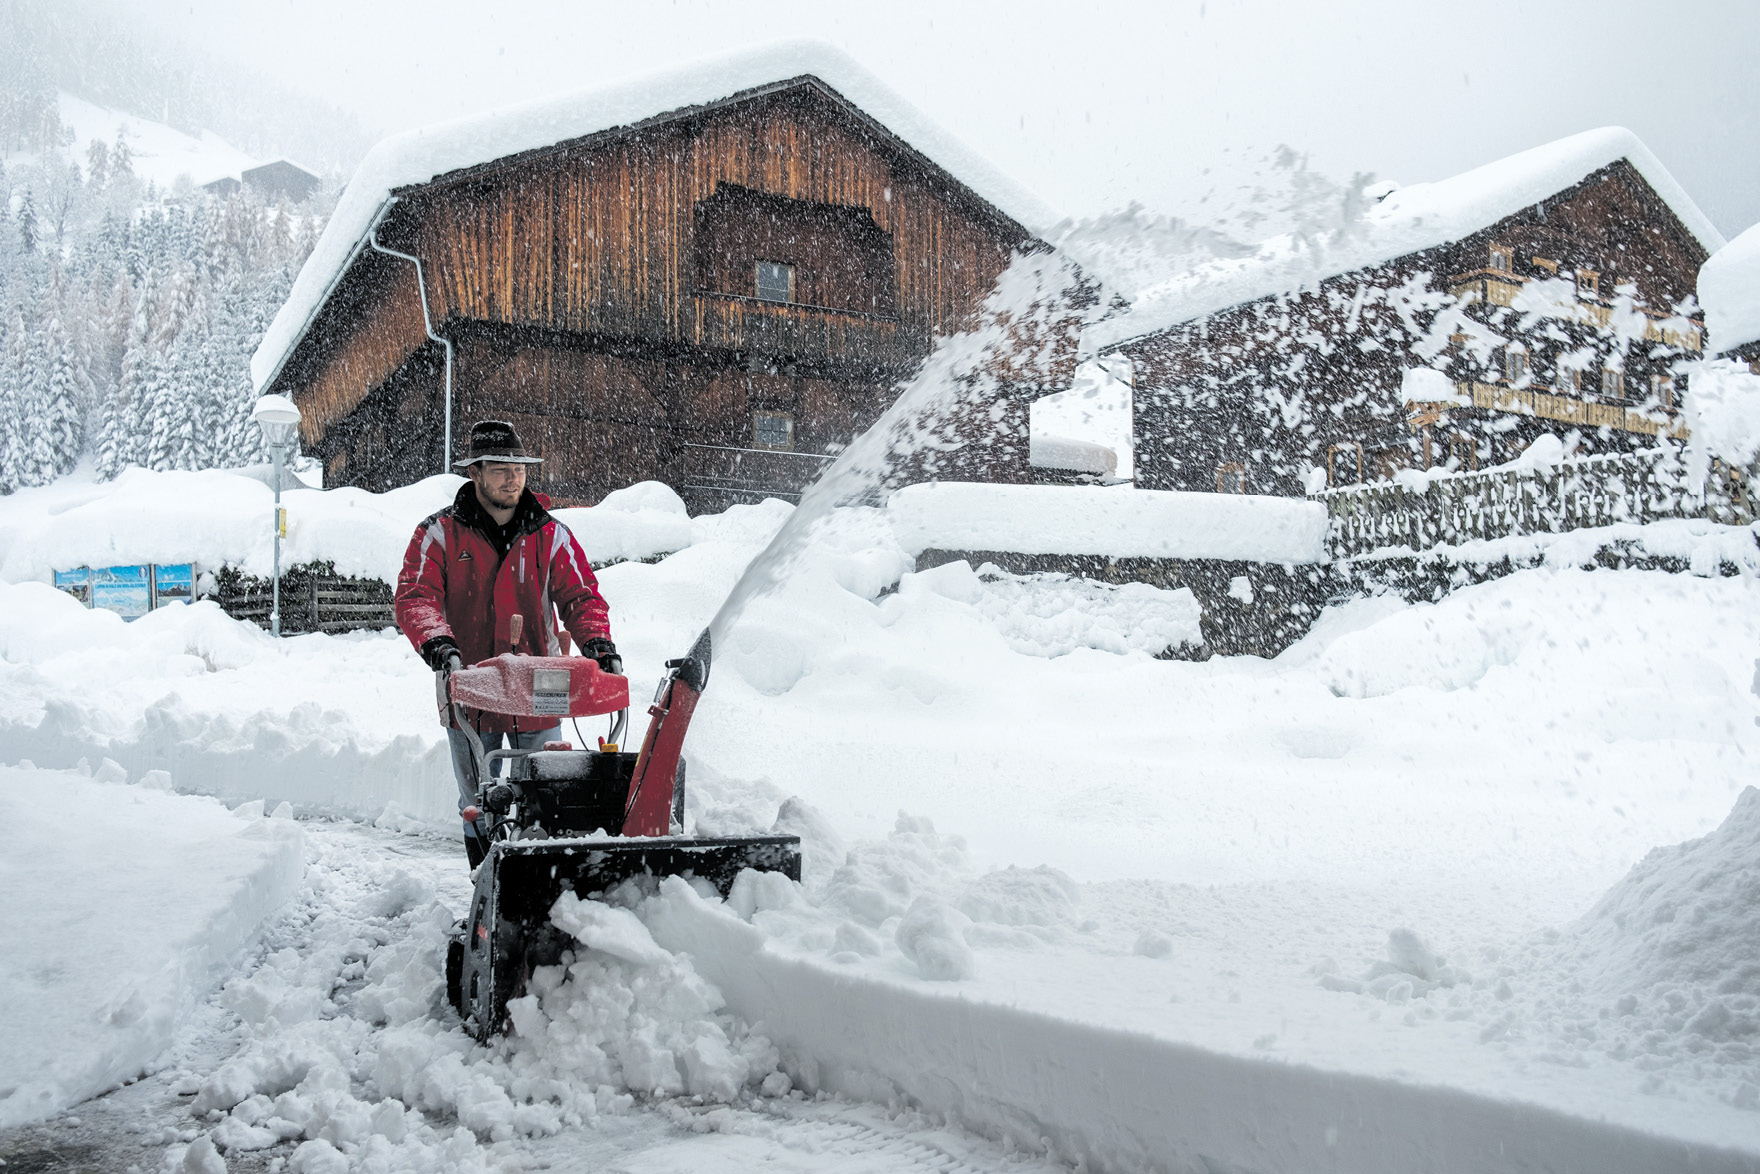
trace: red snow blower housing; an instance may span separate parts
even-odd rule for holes
[[[725,895],[740,870],[776,871],[800,880],[800,844],[797,836],[686,837],[682,832],[685,767],[681,746],[698,698],[707,683],[712,652],[706,630],[685,657],[667,662],[640,751],[628,754],[619,746],[628,723],[628,680],[583,657],[529,657],[506,654],[467,669],[456,658],[439,676],[441,708],[471,744],[478,803],[464,812],[489,837],[489,851],[476,873],[471,907],[449,942],[446,970],[449,999],[475,1037],[485,1041],[504,1027],[507,1001],[521,991],[533,967],[559,962],[573,940],[549,923],[549,910],[564,892],[595,898],[633,877],[698,877]],[[487,752],[464,716],[466,706],[514,716],[588,717],[613,713],[611,732],[598,749],[498,750]]]

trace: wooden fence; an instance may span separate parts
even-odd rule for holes
[[[390,627],[395,623],[390,585],[380,580],[339,576],[327,562],[291,567],[282,573],[280,607],[282,633],[335,632]],[[218,602],[230,616],[269,628],[272,602],[271,581],[242,575],[226,567],[218,575]]]
[[[1705,517],[1722,523],[1744,525],[1755,521],[1755,502],[1747,491],[1748,472],[1715,462],[1702,482],[1687,473],[1677,449],[1663,448],[1628,454],[1612,454],[1567,460],[1550,469],[1504,469],[1439,476],[1422,489],[1383,482],[1328,490],[1310,496],[1328,506],[1330,556],[1340,560],[1391,547],[1420,551],[1443,545],[1537,533],[1553,533],[1630,522]]]

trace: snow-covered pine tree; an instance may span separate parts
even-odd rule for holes
[[[46,326],[32,332],[27,343],[24,375],[19,384],[17,398],[18,440],[18,484],[25,487],[47,485],[59,475],[54,440],[51,430],[49,404],[52,357],[49,350]]]
[[[0,357],[0,420],[5,426],[0,429],[0,492],[10,493],[23,486],[26,442],[25,398],[30,342],[21,307],[15,304],[5,320],[5,332]]]
[[[44,400],[43,434],[49,442],[51,476],[65,475],[76,464],[83,446],[89,382],[83,371],[83,356],[78,353],[62,323],[60,313],[51,315],[42,333],[48,371]]]
[[[159,283],[153,270],[148,269],[143,278],[134,305],[124,349],[116,392],[109,398],[100,423],[100,433],[96,449],[96,471],[101,480],[111,480],[125,467],[144,463],[145,438],[141,433],[146,394],[157,378],[158,356],[154,349],[155,319]]]
[[[17,235],[21,251],[27,255],[36,253],[39,246],[39,226],[31,188],[27,187],[22,192],[18,210],[15,216]]]

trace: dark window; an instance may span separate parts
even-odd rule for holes
[[[1246,494],[1247,490],[1246,485],[1246,468],[1243,462],[1229,462],[1220,464],[1216,467],[1216,489],[1218,493]]]
[[[791,413],[765,410],[753,412],[752,443],[754,448],[791,451],[794,447],[794,417]]]
[[[755,296],[761,300],[780,302],[795,302],[795,271],[794,266],[780,262],[759,260],[755,265]]]
[[[1523,379],[1528,374],[1528,355],[1526,351],[1519,347],[1512,346],[1505,349],[1504,360],[1505,376],[1508,382],[1513,384]]]
[[[1598,296],[1598,286],[1599,274],[1593,271],[1578,270],[1575,275],[1577,290],[1580,295],[1593,298]]]

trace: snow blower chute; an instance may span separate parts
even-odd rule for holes
[[[441,708],[450,712],[472,746],[479,801],[464,814],[488,834],[490,849],[477,871],[470,909],[449,943],[446,968],[449,999],[475,1037],[484,1041],[503,1029],[508,999],[519,995],[532,968],[558,962],[573,940],[549,922],[549,910],[564,892],[596,898],[633,877],[697,877],[725,895],[740,870],[776,871],[800,880],[800,842],[796,835],[689,837],[682,834],[685,765],[681,752],[688,723],[710,675],[710,634],[705,630],[685,657],[667,662],[639,753],[624,752],[619,744],[628,722],[628,680],[585,658],[504,655],[466,669],[455,662],[441,674]],[[567,748],[486,751],[464,717],[464,706],[523,716],[585,717],[615,713],[610,738],[597,750]],[[506,761],[502,777],[492,775],[493,763]]]

